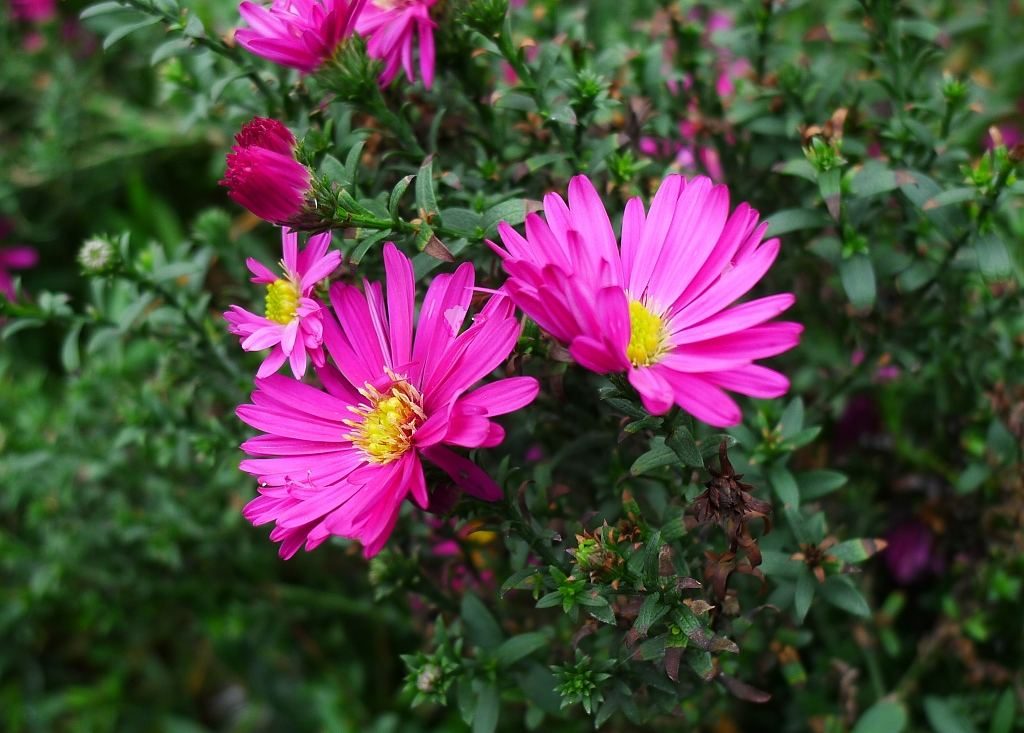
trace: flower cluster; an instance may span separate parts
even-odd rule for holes
[[[506,435],[494,418],[527,407],[539,393],[539,382],[526,375],[487,380],[511,356],[520,334],[519,308],[581,366],[599,374],[623,373],[649,412],[658,416],[675,405],[714,427],[737,425],[743,414],[729,392],[760,398],[779,397],[790,387],[786,376],[755,362],[795,347],[803,327],[774,319],[795,302],[792,293],[773,294],[736,304],[762,279],[780,251],[778,239],[764,240],[766,226],[746,203],[730,211],[728,188],[705,178],[666,177],[647,208],[639,197],[627,202],[618,237],[592,181],[580,174],[568,184],[568,202],[554,192],[544,197],[542,214],[528,214],[523,234],[504,221],[498,225],[501,243],[487,242],[501,260],[508,279],[477,289],[474,266],[467,262],[429,282],[416,318],[416,288],[411,261],[391,242],[383,248],[384,283],[364,280],[362,288],[329,279],[342,262],[329,232],[313,235],[302,250],[295,230],[331,183],[314,179],[291,131],[275,119],[255,118],[237,134],[222,183],[236,202],[282,228],[283,256],[277,271],[249,258],[252,281],[266,287],[263,315],[235,305],[223,315],[245,351],[269,351],[258,370],[250,403],[238,408],[238,417],[261,433],[241,446],[250,457],[240,467],[258,480],[259,494],[243,511],[254,524],[273,522],[283,557],[314,548],[333,535],[357,539],[370,557],[384,546],[408,497],[421,508],[451,507],[451,485],[479,500],[501,499],[503,489],[460,450],[497,447]],[[316,71],[353,32],[366,36],[369,55],[384,61],[380,83],[387,84],[402,70],[413,80],[413,39],[419,39],[419,75],[427,88],[434,82],[432,0],[277,0],[268,8],[246,1],[240,8],[250,27],[238,32],[239,43],[252,52],[308,73]],[[431,464],[451,479],[432,489],[423,464]],[[466,326],[477,290],[490,294]],[[319,387],[304,381],[311,360]],[[287,361],[291,377],[276,374]]]
[[[436,0],[274,0],[269,7],[247,0],[238,7],[248,26],[235,33],[239,44],[250,52],[278,64],[294,68],[305,74],[312,74],[333,57],[348,37],[356,33],[366,38],[368,55],[384,64],[380,79],[381,85],[388,85],[402,68],[410,82],[415,79],[413,52],[418,40],[420,77],[427,88],[433,84],[435,61],[433,30],[436,26],[429,13]]]

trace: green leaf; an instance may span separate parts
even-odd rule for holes
[[[841,191],[840,180],[841,172],[839,168],[834,168],[830,170],[823,172],[818,179],[819,189],[820,193],[830,215],[834,220],[838,221],[839,219],[841,204]]]
[[[104,39],[102,45],[103,50],[107,50],[124,38],[133,33],[144,28],[151,26],[159,22],[161,18],[155,17],[148,17],[143,20],[119,26],[109,33]]]
[[[780,174],[800,177],[812,182],[817,182],[817,171],[806,158],[800,157],[772,166],[772,171]]]
[[[499,592],[499,596],[503,598],[509,591],[518,588],[521,583],[528,578],[532,577],[539,572],[538,568],[532,567],[527,567],[519,570],[512,574],[501,586]]]
[[[844,486],[848,480],[847,476],[837,471],[825,470],[816,470],[797,474],[796,478],[802,499],[808,501],[822,497]]]
[[[632,628],[638,634],[642,637],[646,637],[650,628],[668,612],[669,608],[660,603],[660,593],[654,593],[647,596],[642,604]]]
[[[433,156],[428,156],[416,175],[416,202],[421,218],[427,218],[438,213],[439,211],[435,193],[435,184],[433,178]]]
[[[924,710],[929,723],[936,733],[976,733],[976,728],[947,702],[939,697],[927,696],[924,700]]]
[[[771,485],[776,494],[783,504],[794,507],[798,507],[801,499],[798,486],[792,474],[787,467],[779,463],[775,463],[768,471],[768,477]]]
[[[354,248],[349,256],[349,260],[354,264],[358,265],[372,247],[388,238],[391,234],[391,230],[383,230],[374,233],[360,241],[358,245]]]
[[[527,211],[527,203],[525,199],[513,199],[499,203],[487,210],[483,216],[483,226],[489,235],[497,232],[497,224],[503,220],[511,226],[516,226],[522,223],[525,219]]]
[[[679,464],[679,458],[674,450],[666,445],[664,438],[658,437],[651,440],[651,449],[637,458],[630,468],[630,475],[639,476],[662,467]]]
[[[503,634],[499,625],[486,607],[474,593],[468,593],[462,598],[461,614],[466,630],[466,635],[473,644],[485,649],[495,648],[502,643]]]
[[[815,593],[817,582],[811,572],[806,569],[798,575],[796,585],[794,600],[794,611],[795,619],[798,624],[802,624],[809,609]]]
[[[152,53],[150,57],[150,65],[155,66],[167,59],[192,48],[192,42],[187,39],[177,38],[165,42],[159,45]]]
[[[665,440],[665,444],[673,450],[678,458],[684,465],[696,468],[704,468],[704,463],[701,452],[688,428],[679,425]]]
[[[989,729],[989,733],[1011,733],[1014,725],[1016,710],[1016,702],[1014,692],[1012,688],[1007,688],[1000,696],[996,704]]]
[[[44,320],[35,318],[19,318],[5,325],[0,332],[0,340],[6,340],[20,331],[43,326],[45,322]]]
[[[862,252],[840,262],[839,271],[841,282],[850,300],[854,307],[861,310],[870,308],[874,303],[876,296],[876,287],[875,274],[871,259]]]
[[[780,419],[779,424],[782,436],[786,438],[792,437],[803,429],[804,419],[804,405],[801,397],[795,397],[786,407]]]
[[[614,626],[616,625],[616,617],[607,599],[600,597],[601,605],[585,604],[581,603],[589,614],[596,619],[604,623]]]
[[[797,560],[793,560],[791,554],[773,550],[761,550],[762,562],[759,568],[766,576],[795,577],[800,573],[801,569],[805,567],[803,563]]]
[[[87,7],[80,13],[79,18],[83,20],[102,15],[120,11],[127,11],[132,9],[118,2],[110,1],[108,2],[101,2]]]
[[[851,563],[859,563],[868,559],[885,547],[885,542],[877,539],[863,538],[848,540],[840,543],[829,549],[827,553],[844,562]]]
[[[907,712],[903,704],[894,700],[882,699],[869,708],[858,720],[851,733],[901,733],[906,727],[908,720]]]
[[[863,596],[847,576],[829,576],[820,589],[823,596],[829,603],[852,614],[863,617],[869,617],[871,612],[869,607]]]
[[[1013,265],[1006,247],[1002,239],[992,232],[978,236],[974,246],[980,271],[986,278],[995,279],[1007,276],[1013,272]]]
[[[776,213],[767,219],[769,225],[765,237],[772,237],[793,231],[815,228],[823,228],[831,223],[830,219],[817,210],[811,209],[786,209]]]
[[[978,196],[978,190],[973,187],[959,187],[946,190],[925,200],[921,208],[926,211],[954,204],[975,200]]]
[[[966,494],[977,490],[991,474],[991,469],[987,464],[979,462],[971,462],[964,470],[957,479],[955,486],[957,492],[961,494]]]
[[[77,370],[80,366],[79,338],[83,326],[83,322],[79,321],[72,325],[65,337],[62,345],[61,354],[61,361],[66,371],[73,372]]]
[[[415,177],[412,175],[408,175],[400,179],[393,189],[389,198],[388,211],[393,218],[397,218],[398,208],[402,197]]]
[[[886,167],[881,162],[871,160],[867,162],[853,177],[851,183],[852,194],[857,197],[864,198],[891,191],[898,187],[897,181],[894,172]]]
[[[535,608],[542,609],[561,605],[562,601],[562,594],[556,590],[552,592],[548,593],[540,598],[535,605]]]
[[[506,667],[512,665],[536,651],[548,645],[550,636],[546,633],[538,631],[521,634],[510,638],[501,643],[497,650],[496,655],[499,666]]]
[[[486,685],[479,691],[473,716],[472,733],[492,733],[496,730],[499,719],[500,707],[500,695],[495,685]]]

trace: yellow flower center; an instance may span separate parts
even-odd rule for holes
[[[265,315],[267,319],[282,324],[286,324],[292,321],[295,317],[300,297],[298,287],[289,279],[278,279],[267,285],[267,293],[265,301]]]
[[[382,393],[369,384],[359,392],[369,401],[361,405],[348,407],[351,411],[363,417],[361,421],[345,419],[344,423],[353,429],[346,437],[361,449],[370,462],[380,464],[389,463],[400,458],[411,448],[413,436],[426,417],[422,409],[422,394],[402,377],[389,373],[394,382],[389,391]]]
[[[634,366],[647,366],[657,362],[666,351],[667,333],[666,325],[661,317],[653,313],[638,300],[630,300],[629,306],[630,325],[631,329],[630,338],[627,348],[627,357]]]

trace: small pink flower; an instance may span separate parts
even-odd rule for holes
[[[41,23],[51,20],[56,14],[56,0],[11,0],[11,7],[12,17],[16,20],[32,23]]]
[[[753,362],[779,354],[797,345],[802,325],[789,322],[766,323],[793,304],[794,296],[788,293],[761,298],[729,308],[762,278],[779,253],[778,239],[761,243],[767,224],[758,225],[758,214],[744,202],[729,216],[728,189],[703,177],[687,180],[675,174],[664,179],[647,213],[640,198],[630,200],[624,212],[620,250],[603,203],[588,178],[576,175],[569,184],[568,205],[555,193],[544,197],[544,220],[532,213],[525,219],[526,238],[503,221],[498,227],[505,249],[489,243],[503,260],[509,279],[504,287],[514,302],[554,338],[567,345],[575,361],[598,374],[625,372],[651,414],[663,414],[675,403],[712,426],[731,426],[741,421],[741,411],[724,389],[764,399],[785,394],[790,384],[784,375]]]
[[[415,79],[413,60],[414,37],[418,36],[420,76],[426,88],[431,88],[435,72],[435,49],[433,32],[436,25],[430,18],[430,9],[438,0],[370,0],[359,17],[356,26],[357,31],[368,38],[367,50],[370,56],[383,62],[384,68],[380,77],[380,85],[386,85],[394,79],[401,67],[410,83]]]
[[[13,278],[9,271],[29,269],[35,266],[38,261],[38,254],[36,250],[30,247],[19,246],[15,247],[0,248],[0,294],[4,295],[8,300],[13,301],[16,294],[14,288]]]
[[[278,64],[298,69],[304,73],[312,73],[325,61],[330,58],[343,40],[352,34],[356,20],[367,0],[274,0],[269,8],[247,0],[239,5],[239,11],[249,27],[236,31],[236,39],[241,46],[250,52]]]
[[[316,370],[326,391],[280,375],[257,380],[251,404],[241,405],[236,412],[243,421],[263,433],[241,445],[252,458],[242,462],[241,469],[259,478],[259,495],[243,511],[253,524],[276,523],[270,539],[281,542],[280,555],[288,558],[302,546],[311,551],[333,534],[359,540],[367,557],[376,554],[388,540],[406,496],[425,509],[430,499],[422,465],[424,458],[447,473],[459,488],[477,498],[494,502],[503,495],[498,485],[472,462],[448,447],[494,447],[504,440],[504,430],[490,419],[528,405],[538,393],[538,383],[528,376],[502,379],[473,390],[473,386],[496,369],[514,349],[520,329],[512,303],[501,292],[491,298],[466,331],[461,329],[473,294],[474,268],[467,262],[450,275],[439,275],[430,283],[414,329],[415,293],[412,264],[391,242],[384,249],[386,284],[365,282],[362,290],[339,282],[331,286],[330,297],[336,319],[324,314],[324,343],[334,363]]]
[[[230,198],[261,218],[273,223],[286,226],[302,212],[311,193],[311,172],[294,158],[295,138],[287,127],[276,120],[258,117],[245,124],[235,137],[236,143],[226,157],[226,170],[220,185],[228,188]]]
[[[229,332],[242,337],[241,347],[248,352],[272,348],[257,372],[257,377],[265,377],[275,373],[287,359],[296,378],[301,378],[306,371],[308,354],[316,367],[324,366],[324,357],[321,346],[323,339],[323,307],[310,296],[317,283],[332,273],[340,263],[341,255],[338,251],[327,252],[332,237],[329,232],[313,236],[304,250],[298,253],[298,236],[294,231],[282,230],[283,250],[282,277],[252,258],[247,258],[247,266],[254,276],[250,281],[267,285],[264,317],[234,305],[223,315],[229,324]]]

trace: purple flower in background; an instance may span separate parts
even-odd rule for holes
[[[889,531],[885,538],[888,544],[884,552],[887,568],[898,585],[910,585],[935,569],[937,559],[934,552],[934,535],[929,527],[917,519],[909,519],[897,525]]]
[[[11,0],[11,9],[12,17],[16,20],[33,23],[38,23],[45,22],[53,18],[56,13],[56,0]]]

